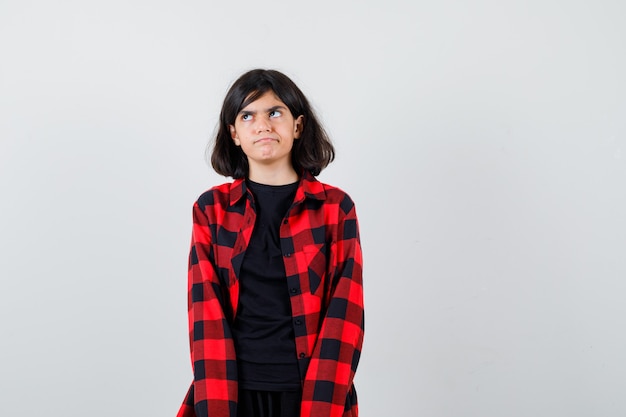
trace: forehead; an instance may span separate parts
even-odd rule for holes
[[[270,90],[260,94],[257,92],[250,93],[246,98],[242,104],[241,111],[259,107],[271,107],[280,106],[287,107],[285,103],[271,90]]]

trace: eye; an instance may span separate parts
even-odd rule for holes
[[[281,111],[279,110],[272,110],[269,114],[270,117],[278,117],[282,115]]]
[[[252,115],[250,114],[242,114],[241,119],[244,121],[248,121],[252,119]]]

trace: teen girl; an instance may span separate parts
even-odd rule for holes
[[[203,193],[194,205],[192,239],[189,261],[188,302],[191,355],[194,379],[177,417],[353,417],[358,415],[357,399],[353,383],[362,345],[364,324],[362,280],[362,259],[357,218],[353,201],[340,189],[321,183],[314,178],[334,159],[334,149],[303,93],[288,77],[278,71],[256,69],[243,74],[230,88],[224,100],[211,160],[213,168],[221,175],[233,177],[234,182],[217,186]]]

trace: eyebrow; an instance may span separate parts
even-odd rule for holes
[[[273,106],[267,109],[266,110],[265,112],[269,113],[276,110],[284,110],[288,109],[286,107],[281,105],[276,105],[278,106]],[[242,110],[238,113],[241,115],[254,115],[257,113],[256,111]]]

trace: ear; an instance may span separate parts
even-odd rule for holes
[[[229,128],[231,136],[235,145],[238,146],[241,144],[235,129],[234,125],[229,125]]]
[[[304,116],[300,115],[295,119],[294,126],[294,137],[295,139],[299,139],[303,131],[304,120]]]

